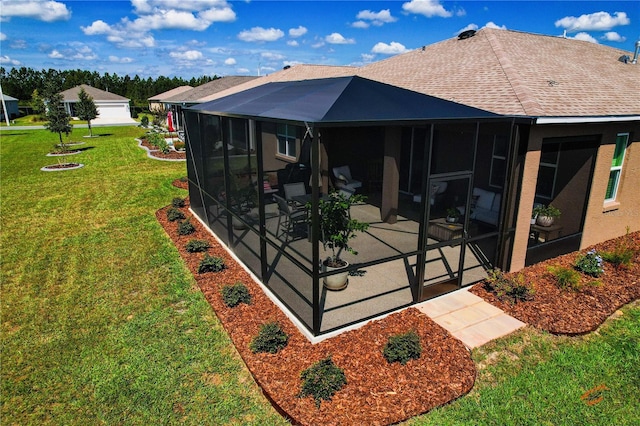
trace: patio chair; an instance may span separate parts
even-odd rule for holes
[[[284,190],[285,198],[288,202],[292,201],[292,197],[302,195],[306,195],[306,190],[304,182],[295,182],[293,183],[288,183],[283,185]]]
[[[280,232],[281,230],[285,235],[285,242],[288,241],[288,236],[294,232],[297,226],[303,225],[307,225],[307,212],[303,209],[294,209],[289,205],[285,199],[273,193],[273,197],[276,201],[278,205],[279,216],[278,217],[278,222],[276,230],[276,238],[279,238]]]
[[[333,173],[336,179],[335,181],[335,185],[337,189],[347,188],[355,192],[357,188],[362,187],[362,182],[357,180],[353,179],[351,173],[349,165],[342,166],[333,168]]]

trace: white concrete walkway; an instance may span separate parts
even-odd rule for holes
[[[478,347],[492,340],[509,334],[522,327],[526,324],[508,315],[500,309],[486,302],[481,298],[471,293],[466,289],[461,289],[416,305],[417,309],[424,313],[460,340],[470,349]]]

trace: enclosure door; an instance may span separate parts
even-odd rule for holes
[[[426,215],[424,223],[426,234],[424,252],[424,270],[420,300],[428,299],[461,288],[462,275],[465,264],[470,264],[464,257],[467,253],[466,242],[469,236],[469,219],[471,188],[471,173],[464,173],[444,178],[432,178],[427,180],[427,190],[422,193],[427,196],[425,211]]]

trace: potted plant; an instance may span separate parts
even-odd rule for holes
[[[446,218],[446,222],[450,223],[454,223],[458,222],[460,215],[460,213],[458,209],[454,207],[451,207],[446,210],[447,215]]]
[[[536,222],[538,225],[547,227],[552,225],[555,219],[561,215],[561,211],[555,207],[550,204],[546,206],[542,205],[536,206],[533,211],[533,213],[536,217]]]
[[[321,199],[319,207],[320,213],[321,242],[325,251],[331,250],[331,255],[323,263],[323,271],[331,271],[348,267],[349,263],[341,258],[341,253],[346,252],[357,255],[357,251],[350,245],[350,241],[357,236],[357,232],[365,231],[370,225],[350,217],[350,209],[352,205],[364,201],[364,195],[354,195],[348,198],[340,192],[333,192],[325,199]],[[346,272],[324,277],[324,283],[325,287],[332,290],[340,290],[346,288],[348,281],[348,272]]]

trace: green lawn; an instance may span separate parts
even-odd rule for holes
[[[170,185],[173,180],[186,174],[184,164],[149,160],[133,139],[143,132],[134,126],[93,129],[102,137],[86,140],[87,151],[68,159],[86,164],[81,170],[44,173],[39,168],[57,161],[44,156],[58,140],[50,131],[0,130],[1,321],[1,386],[2,424],[257,424],[286,424],[262,395],[165,233],[155,220],[154,211],[186,193]],[[439,424],[534,424],[639,424],[640,309],[637,303],[594,335],[578,338],[563,338],[527,330],[474,351],[474,358],[482,366],[474,391],[456,402],[407,422],[414,425]],[[78,141],[87,129],[76,129],[72,138]],[[596,387],[587,400],[580,396]]]

